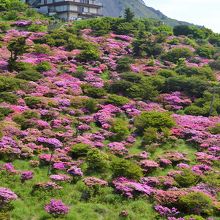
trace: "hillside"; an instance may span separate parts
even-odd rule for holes
[[[60,23],[52,18],[44,17],[17,0],[9,0],[0,3],[0,165],[0,220],[152,220],[219,220],[220,216],[220,154],[220,60],[219,56],[220,36],[204,28],[184,26],[171,27],[150,19],[134,19],[128,11],[125,18],[100,18],[76,21],[72,23]]]
[[[182,24],[187,24],[186,22],[178,21],[174,19],[169,18],[165,15],[159,11],[151,7],[147,7],[143,0],[100,0],[102,3],[104,7],[103,8],[103,12],[104,16],[109,16],[116,17],[123,16],[124,9],[127,8],[131,8],[134,12],[137,17],[152,18],[160,20],[172,26],[174,26]]]

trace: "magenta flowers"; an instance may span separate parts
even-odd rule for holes
[[[51,199],[50,203],[46,205],[45,206],[45,210],[50,214],[55,217],[63,216],[67,214],[68,214],[69,210],[69,207],[62,202],[61,200]]]
[[[16,200],[18,198],[16,194],[9,189],[7,188],[0,187],[0,205],[3,204],[11,202],[12,200]]]

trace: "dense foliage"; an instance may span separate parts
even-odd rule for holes
[[[220,99],[219,48],[220,36],[205,28],[182,26],[172,28],[158,21],[149,19],[136,19],[131,10],[126,10],[124,18],[97,18],[78,21],[66,24],[58,21],[54,18],[44,17],[17,0],[5,0],[0,3],[0,154],[0,219],[25,220],[62,219],[81,220],[112,219],[205,220],[216,220],[220,218],[219,192],[220,182],[219,178],[220,126]]]

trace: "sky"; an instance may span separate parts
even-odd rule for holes
[[[175,19],[185,21],[199,25],[202,25],[213,30],[215,32],[220,33],[220,0],[144,0],[147,6],[149,6],[161,11],[162,12],[167,16]]]

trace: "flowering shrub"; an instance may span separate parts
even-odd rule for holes
[[[31,171],[23,171],[21,174],[21,181],[24,182],[33,178],[33,172]]]
[[[60,182],[66,182],[70,181],[71,177],[70,179],[70,176],[63,174],[53,174],[55,175],[51,175],[50,178],[51,180],[57,182],[55,181]]]
[[[179,110],[185,107],[186,106],[190,105],[192,103],[190,99],[182,94],[180,93],[182,92],[174,92],[170,94],[162,94],[160,97],[162,102],[165,106],[166,109],[171,110]]]
[[[61,197],[67,201],[74,201],[81,198],[80,203],[74,203],[75,210],[81,210],[77,214],[77,218],[94,215],[87,202],[93,202],[100,218],[105,218],[103,211],[109,214],[108,219],[123,218],[149,219],[163,218],[170,220],[202,219],[212,217],[217,220],[219,216],[218,194],[219,190],[219,151],[220,153],[218,78],[218,53],[214,54],[212,49],[220,42],[217,35],[203,28],[195,29],[182,27],[184,36],[172,36],[172,28],[153,20],[145,20],[122,18],[103,18],[85,19],[66,24],[53,19],[49,20],[32,9],[21,7],[17,0],[0,3],[0,33],[0,174],[2,186],[8,186],[15,191],[23,184],[18,196],[23,200],[18,204],[22,209],[25,203],[33,210],[32,204],[39,203],[34,212],[19,212],[19,217],[23,219],[40,219],[45,217],[39,208],[52,198]],[[53,199],[45,208],[52,218],[76,218],[75,212],[69,212],[69,207],[59,200]],[[16,220],[18,212],[3,213],[3,204],[5,210],[17,196],[7,188],[2,188],[0,194],[0,220],[2,213]],[[122,206],[120,193],[124,196],[123,202],[128,206],[125,210]],[[29,166],[30,170],[24,171],[17,168]],[[6,3],[14,9],[5,11]],[[38,179],[43,179],[39,184],[34,182]],[[27,187],[31,187],[32,191],[28,194]],[[43,180],[47,175],[51,181]],[[147,33],[142,33],[141,29],[146,29]],[[31,195],[31,204],[27,203]],[[141,197],[150,197],[149,201]],[[199,38],[206,39],[202,43]],[[191,32],[186,35],[185,30]],[[191,33],[194,37],[187,37]],[[45,167],[49,165],[48,171]]]
[[[45,210],[50,214],[55,217],[63,216],[67,215],[69,211],[69,207],[67,206],[60,200],[51,199],[50,203],[46,205],[45,206]]]
[[[116,190],[120,192],[124,195],[130,198],[133,198],[134,195],[139,194],[147,195],[147,196],[151,195],[153,191],[151,187],[147,185],[136,182],[132,180],[127,179],[123,177],[121,177],[113,181],[113,185],[115,186]]]
[[[45,144],[45,146],[51,147],[54,148],[59,148],[63,146],[63,145],[59,140],[55,138],[50,138],[40,137],[36,140],[40,143]]]
[[[79,168],[75,166],[71,166],[73,167],[69,167],[71,168],[67,170],[68,173],[73,176],[83,176],[83,173],[80,168]]]
[[[1,199],[0,203],[1,201],[0,206],[1,206],[12,201],[17,199],[18,198],[16,194],[9,189],[7,188],[0,187],[0,201]]]
[[[161,205],[170,206],[175,206],[178,202],[181,196],[188,194],[185,191],[181,190],[166,190],[168,191],[160,190],[156,190],[154,193],[154,197],[157,202]]]
[[[83,179],[83,181],[88,187],[99,186],[106,186],[108,185],[107,181],[94,177],[87,177]]]
[[[162,216],[168,217],[172,217],[178,215],[180,212],[174,207],[170,209],[170,208],[164,206],[158,205],[157,205],[154,207],[157,212]]]

